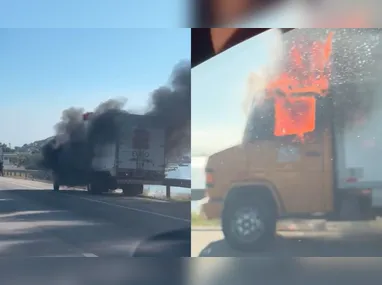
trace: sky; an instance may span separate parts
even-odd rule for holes
[[[57,0],[0,0],[0,28],[117,28],[151,28],[186,27],[187,21],[187,14],[188,0],[162,0],[158,1],[146,0]]]
[[[256,37],[250,39],[226,51],[204,63],[192,69],[192,156],[197,157],[209,155],[215,152],[236,144],[240,142],[242,138],[242,134],[245,127],[246,117],[243,107],[244,100],[247,94],[246,90],[248,78],[251,72],[257,72],[266,66],[270,65],[272,61],[270,50],[278,38],[278,34],[276,30],[271,30]]]
[[[54,125],[59,121],[62,111],[72,106],[85,108],[86,111],[92,111],[98,104],[111,98],[128,97],[127,110],[141,111],[148,107],[150,93],[155,89],[167,83],[173,67],[181,60],[190,59],[190,29],[0,29],[0,86],[2,118],[0,142],[10,143],[14,146],[46,138],[54,134]]]
[[[208,155],[237,144],[241,142],[244,129],[246,122],[246,117],[243,106],[247,94],[246,89],[247,80],[251,72],[258,72],[266,66],[271,66],[272,63],[270,50],[278,38],[278,34],[275,30],[271,30],[248,40],[228,50],[198,66],[192,69],[192,83],[191,87],[192,93],[192,106],[191,110],[192,126],[192,161],[191,180],[193,189],[201,189],[205,187],[205,172],[204,170]]]

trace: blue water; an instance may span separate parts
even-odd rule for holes
[[[168,178],[189,179],[191,178],[191,188],[196,189],[203,189],[205,186],[205,171],[206,157],[192,157],[191,165],[183,166],[173,171],[170,171],[167,176]],[[153,195],[157,194],[162,195],[164,194],[166,190],[164,186],[148,185],[149,190]],[[191,189],[187,188],[171,187],[171,195],[182,194],[191,194]],[[191,211],[198,212],[199,208],[198,201],[191,201]]]
[[[177,170],[169,171],[166,177],[168,178],[181,179],[190,179],[191,177],[191,165],[184,165],[186,166],[181,166],[176,169]],[[165,186],[153,185],[148,185],[144,187],[149,190],[151,194],[155,195],[156,194],[161,194],[165,193],[166,189],[166,187]],[[183,194],[191,194],[191,189],[187,188],[177,187],[171,187],[171,193],[172,195]]]

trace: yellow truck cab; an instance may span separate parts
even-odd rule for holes
[[[382,122],[382,93],[377,92],[382,89],[382,83],[374,82],[377,86],[366,95],[359,93],[353,82],[327,88],[325,95],[300,92],[294,92],[293,96],[310,97],[315,98],[312,105],[314,126],[299,139],[298,135],[277,135],[277,96],[269,96],[260,103],[254,105],[248,117],[242,143],[211,155],[206,163],[206,197],[201,207],[202,214],[209,219],[221,218],[223,232],[227,241],[232,247],[242,250],[258,250],[271,243],[275,236],[276,224],[279,219],[295,217],[308,218],[324,218],[330,220],[370,220],[381,214],[382,204],[382,172],[379,161],[382,157],[382,130],[379,122]],[[349,112],[343,112],[343,93],[349,92],[348,98],[364,100],[363,106],[368,106],[366,113],[352,111],[357,119],[349,119]]]

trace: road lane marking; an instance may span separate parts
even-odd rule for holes
[[[60,258],[75,258],[92,257],[98,257],[97,255],[90,253],[82,253],[77,254],[60,254],[54,255],[56,254],[48,255],[28,256],[22,258],[24,258]],[[0,257],[0,259],[3,258],[8,258],[6,257]]]
[[[191,220],[172,216],[154,212],[135,208],[130,207],[123,205],[111,203],[95,199],[87,198],[83,197],[79,197],[65,193],[61,193],[60,195],[65,195],[69,196],[74,197],[88,201],[99,203],[111,206],[122,208],[143,213],[150,214],[162,217],[181,221],[189,223],[191,222]],[[23,184],[17,183],[12,181],[12,182],[7,179],[7,183],[13,184],[19,186],[28,187],[26,188],[36,189],[40,190],[41,188]]]
[[[81,199],[94,202],[116,207],[128,209],[134,211],[150,214],[154,215],[171,219],[178,220],[190,223],[192,221],[190,220],[172,216],[154,212],[149,211],[135,208],[132,208],[124,205],[116,204],[111,203],[95,199],[80,197],[77,198]],[[64,193],[62,194],[67,195],[72,196],[72,195]]]
[[[82,255],[85,257],[98,257],[98,256],[92,253],[83,253]]]

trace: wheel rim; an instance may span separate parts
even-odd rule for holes
[[[260,238],[263,234],[265,229],[264,223],[257,209],[248,207],[244,207],[238,209],[235,213],[231,222],[231,229],[237,239],[243,242],[247,243],[254,242]]]

